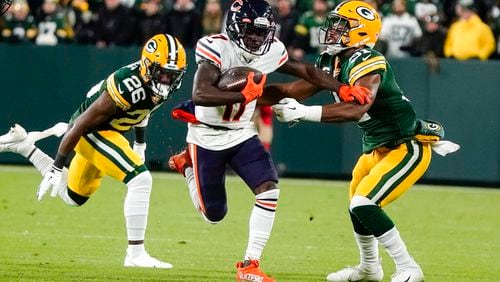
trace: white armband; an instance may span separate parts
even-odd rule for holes
[[[303,120],[311,121],[316,122],[321,122],[322,112],[322,106],[309,106],[305,107],[305,115],[303,118]]]

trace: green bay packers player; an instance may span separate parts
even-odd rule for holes
[[[144,241],[152,182],[152,176],[144,164],[143,157],[145,147],[143,137],[136,134],[136,141],[142,141],[131,148],[128,141],[122,134],[135,126],[144,127],[150,114],[156,110],[170,95],[180,87],[187,66],[185,50],[179,40],[169,34],[158,34],[149,39],[143,47],[140,61],[121,68],[99,83],[90,90],[87,97],[71,118],[68,129],[60,143],[56,158],[53,160],[34,145],[35,138],[32,133],[28,134],[17,124],[10,132],[0,138],[0,151],[17,152],[28,158],[43,175],[43,179],[38,189],[39,201],[51,188],[53,196],[59,195],[69,205],[82,206],[98,188],[104,175],[108,175],[125,183],[128,189],[124,205],[124,213],[126,221],[128,244],[124,266],[136,267],[172,268],[171,264],[154,259],[145,251]],[[76,153],[72,160],[67,171],[63,167],[72,151]],[[49,133],[56,134],[53,129]]]
[[[302,120],[330,123],[337,122],[356,121],[363,132],[363,152],[353,170],[349,196],[350,200],[349,214],[353,225],[355,239],[360,251],[360,264],[354,267],[348,267],[327,276],[327,281],[382,281],[384,273],[380,263],[378,251],[378,243],[386,249],[396,265],[396,272],[392,277],[392,282],[407,281],[423,281],[424,276],[420,266],[410,255],[396,227],[383,208],[406,192],[426,172],[431,160],[431,146],[444,155],[459,148],[457,144],[447,141],[438,141],[445,134],[439,123],[417,120],[415,111],[397,83],[391,66],[381,54],[372,48],[376,43],[381,27],[380,15],[370,5],[361,1],[347,1],[341,3],[329,13],[320,33],[321,43],[326,44],[329,49],[317,59],[317,67],[337,77],[339,82],[366,87],[372,91],[371,101],[364,105],[352,103],[337,103],[320,106],[304,106],[292,98],[303,99],[318,91],[316,87],[302,80],[284,84],[269,85],[259,103],[266,104],[275,102],[281,97],[293,97],[283,99],[273,108],[279,120],[285,122],[294,122]]]

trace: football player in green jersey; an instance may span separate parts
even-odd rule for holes
[[[143,47],[140,61],[121,68],[96,85],[88,92],[87,97],[71,118],[68,129],[60,143],[55,161],[34,145],[35,141],[50,134],[59,135],[61,126],[57,126],[45,132],[27,132],[18,125],[14,126],[9,133],[0,137],[0,152],[10,151],[18,153],[28,158],[43,175],[43,179],[38,189],[39,200],[52,188],[52,196],[58,195],[67,203],[74,206],[82,206],[99,187],[105,174],[124,182],[128,189],[124,205],[124,212],[126,221],[128,244],[124,266],[136,267],[171,268],[171,264],[154,259],[145,251],[144,241],[152,182],[152,177],[144,163],[144,130],[136,130],[136,142],[133,149],[122,134],[133,127],[144,128],[150,114],[154,111],[174,92],[180,87],[187,66],[186,53],[179,40],[169,34],[158,34],[149,39]],[[72,150],[76,153],[67,170],[63,168]]]
[[[265,88],[264,96],[258,101],[263,104],[273,103],[284,97],[293,97],[283,99],[273,108],[279,120],[285,122],[296,122],[302,120],[318,122],[337,122],[356,121],[363,132],[363,153],[353,170],[349,196],[350,200],[349,214],[353,225],[355,239],[360,250],[360,264],[354,267],[348,267],[327,276],[327,281],[382,281],[384,275],[378,253],[378,244],[382,245],[393,259],[396,265],[396,272],[392,277],[392,282],[407,281],[423,281],[424,277],[421,268],[410,255],[395,225],[382,208],[402,195],[422,176],[430,164],[431,156],[431,147],[444,145],[443,155],[459,148],[457,144],[438,140],[443,137],[444,132],[440,124],[417,120],[414,109],[397,84],[392,68],[383,56],[372,48],[376,43],[381,27],[380,15],[369,4],[358,0],[343,2],[330,12],[321,30],[320,37],[321,43],[326,44],[328,50],[317,59],[317,67],[337,77],[340,82],[367,87],[372,93],[369,103],[364,105],[353,103],[337,103],[320,106],[305,106],[297,102],[294,98],[301,100],[317,92],[318,88],[302,80],[284,84],[269,85]]]

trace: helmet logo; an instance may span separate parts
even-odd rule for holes
[[[375,20],[375,15],[373,12],[373,11],[366,7],[361,6],[356,9],[356,11],[359,15],[365,19],[370,20],[370,21]]]
[[[158,45],[157,47],[157,42],[155,40],[151,40],[146,44],[145,49],[148,53],[154,53],[157,49]]]
[[[232,4],[230,9],[231,9],[232,12],[236,12],[240,11],[240,10],[243,5],[243,1],[241,0],[235,0]]]

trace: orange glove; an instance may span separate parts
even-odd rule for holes
[[[340,98],[343,102],[356,102],[361,105],[366,104],[371,102],[370,95],[371,97],[371,92],[368,88],[361,86],[351,86],[344,84],[339,88],[339,89],[338,93]]]
[[[245,99],[245,104],[247,104],[255,99],[259,98],[263,93],[263,89],[267,78],[267,74],[263,74],[262,78],[260,82],[261,83],[255,83],[254,80],[254,72],[249,72],[247,78],[247,83],[245,87],[241,92]]]

